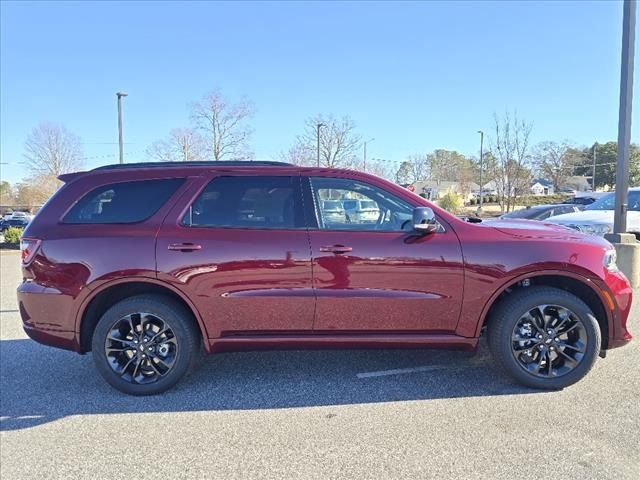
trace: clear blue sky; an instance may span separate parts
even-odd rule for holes
[[[318,113],[352,116],[362,136],[377,138],[369,147],[369,157],[400,160],[412,153],[448,147],[469,155],[478,153],[478,129],[491,130],[493,113],[516,108],[521,117],[534,122],[533,141],[569,139],[579,144],[617,139],[622,2],[416,2],[234,3],[2,2],[1,7],[1,149],[3,178],[15,183],[27,173],[21,164],[24,141],[31,128],[45,120],[60,122],[83,139],[88,168],[117,161],[116,90],[128,91],[124,109],[128,160],[143,159],[146,147],[173,128],[188,124],[188,104],[215,87],[231,97],[249,96],[257,107],[252,145],[258,159],[271,159],[290,146],[301,131],[305,118]],[[632,136],[640,141],[640,62],[637,58]]]

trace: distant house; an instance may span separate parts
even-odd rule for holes
[[[554,195],[555,191],[553,183],[545,179],[535,179],[531,182],[530,189],[531,194],[536,195]]]
[[[437,200],[450,192],[455,193],[462,197],[463,201],[468,202],[473,198],[475,193],[479,191],[480,187],[479,185],[473,182],[463,182],[445,181],[426,180],[422,181],[416,181],[413,185],[415,193],[424,196],[430,200]]]

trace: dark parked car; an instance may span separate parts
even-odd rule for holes
[[[25,218],[18,218],[14,219],[4,220],[0,223],[0,231],[5,232],[9,228],[13,227],[18,228],[25,228],[29,224],[29,220]]]
[[[579,197],[575,196],[563,202],[563,203],[568,204],[572,204],[584,206],[590,205],[596,201],[601,196],[595,197],[597,196],[581,196]]]
[[[23,282],[18,289],[19,309],[27,334],[38,342],[83,353],[91,351],[98,371],[115,388],[133,395],[156,394],[173,386],[195,363],[202,347],[209,353],[249,349],[434,347],[474,350],[485,327],[495,361],[517,380],[532,387],[554,389],[566,387],[585,376],[599,356],[632,340],[626,326],[633,291],[615,263],[615,251],[607,241],[565,228],[515,220],[468,224],[398,185],[368,174],[346,170],[298,167],[274,162],[185,162],[177,163],[116,165],[59,177],[65,183],[27,228],[22,241]],[[381,211],[375,223],[328,222],[320,200],[336,190],[375,203]]]
[[[555,215],[559,215],[567,213],[573,213],[581,210],[584,208],[577,205],[561,204],[555,205],[541,205],[528,207],[521,209],[502,215],[500,218],[505,219],[519,219],[536,220],[541,221]]]

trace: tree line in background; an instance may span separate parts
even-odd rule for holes
[[[491,183],[503,210],[512,210],[516,197],[527,191],[532,178],[543,178],[553,183],[556,191],[566,188],[572,176],[592,177],[594,154],[595,156],[595,189],[615,185],[616,153],[617,145],[614,141],[582,148],[567,141],[545,141],[533,146],[530,141],[533,124],[507,111],[503,116],[494,115],[492,131],[487,133],[487,145],[483,157],[482,184]],[[393,180],[402,185],[424,180],[457,182],[465,187],[480,183],[480,164],[478,156],[466,156],[454,150],[437,149],[429,153],[414,153],[401,162],[363,158],[363,138],[358,132],[354,121],[349,116],[318,115],[308,118],[290,148],[279,153],[280,160],[297,165],[315,165],[319,162],[322,167],[364,170]],[[248,124],[255,111],[253,103],[246,98],[232,102],[216,89],[190,105],[189,125],[171,130],[166,137],[151,144],[145,153],[148,161],[250,160],[254,158],[250,145],[252,130]],[[30,175],[22,182],[14,186],[0,182],[0,205],[36,206],[42,204],[59,186],[58,175],[82,169],[84,155],[80,138],[61,125],[53,123],[42,123],[30,132],[25,142],[24,163]],[[630,185],[640,185],[640,146],[633,144],[631,150]]]

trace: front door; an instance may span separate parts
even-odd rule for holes
[[[241,334],[281,333],[285,331],[310,331],[312,327],[315,299],[312,287],[310,247],[304,219],[299,175],[287,176],[219,175],[202,181],[180,205],[176,205],[163,225],[157,239],[158,278],[169,282],[185,293],[196,306],[203,318],[210,338]]]
[[[345,178],[313,177],[304,181],[305,187],[311,189],[318,227],[310,230],[313,267],[313,281],[317,299],[314,329],[316,333],[328,333],[347,332],[450,333],[455,330],[460,312],[463,292],[463,262],[460,244],[454,231],[443,222],[440,232],[421,236],[413,232],[411,222],[413,206],[405,200],[377,186],[364,182]],[[348,217],[340,206],[354,199],[374,209],[376,214],[354,218]]]

